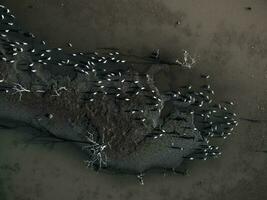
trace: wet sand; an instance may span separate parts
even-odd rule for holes
[[[267,3],[263,1],[223,1],[217,2],[206,0],[199,2],[194,1],[154,0],[142,1],[96,0],[92,1],[80,0],[73,1],[69,0],[10,0],[1,2],[10,8],[16,15],[19,23],[39,37],[48,41],[49,45],[67,47],[66,43],[71,41],[76,50],[85,51],[89,49],[105,47],[116,47],[126,52],[138,55],[149,55],[153,49],[159,48],[164,59],[172,59],[181,54],[181,50],[185,49],[200,57],[196,66],[189,72],[175,68],[168,69],[156,79],[162,88],[174,88],[181,82],[195,82],[195,77],[204,71],[211,75],[211,83],[215,90],[218,100],[230,99],[236,101],[235,111],[242,117],[267,120],[267,38],[266,11]],[[222,142],[223,150],[223,156],[218,160],[188,162],[184,164],[189,170],[189,176],[166,174],[150,174],[145,176],[145,186],[140,186],[135,176],[101,174],[85,168],[81,161],[85,158],[78,149],[71,145],[58,145],[52,149],[44,146],[36,145],[29,145],[25,147],[25,139],[29,138],[28,134],[29,130],[1,130],[0,139],[0,199],[93,199],[187,199],[267,199],[266,187],[267,183],[266,178],[267,154],[256,151],[267,150],[267,123],[255,124],[241,121],[235,135]],[[251,11],[245,8],[251,6]]]

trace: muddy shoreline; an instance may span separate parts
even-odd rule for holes
[[[154,82],[154,77],[161,69],[169,67],[159,59],[159,52],[152,53],[154,58],[142,59],[138,60],[131,58],[127,61],[127,56],[117,51],[112,50],[72,53],[66,53],[60,48],[46,46],[46,42],[37,38],[34,34],[25,31],[15,22],[15,17],[8,8],[2,7],[1,38],[1,90],[2,100],[1,118],[19,121],[49,133],[57,139],[62,139],[74,141],[89,154],[88,165],[98,169],[106,168],[135,173],[142,173],[152,168],[175,169],[179,167],[183,160],[206,159],[218,157],[221,153],[218,147],[209,144],[209,138],[216,137],[227,138],[238,123],[235,119],[236,115],[226,108],[234,104],[230,102],[224,102],[220,104],[213,102],[214,92],[209,85],[204,85],[196,89],[189,85],[181,86],[179,91],[159,91]],[[191,68],[195,61],[188,52],[184,51],[183,58],[176,60],[177,67]],[[134,69],[137,64],[142,67],[148,69],[146,73],[140,73]],[[168,105],[172,107],[164,117],[162,113]],[[199,79],[208,79],[210,75],[202,75]],[[72,47],[71,43],[67,44]]]

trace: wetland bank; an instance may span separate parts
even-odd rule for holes
[[[1,118],[5,120],[12,120],[43,131],[44,136],[56,141],[77,143],[88,155],[87,165],[96,169],[107,169],[123,171],[137,174],[143,184],[142,175],[148,170],[155,168],[171,169],[175,172],[184,159],[192,160],[197,159],[207,160],[221,155],[220,148],[209,143],[211,137],[227,139],[237,125],[236,114],[229,110],[229,106],[234,106],[233,102],[226,100],[219,103],[213,101],[215,93],[209,84],[204,84],[195,89],[191,84],[180,86],[179,90],[159,91],[154,82],[154,75],[163,68],[174,67],[161,60],[159,50],[149,58],[135,58],[112,49],[104,49],[100,51],[78,52],[69,54],[59,47],[49,47],[44,40],[39,40],[33,33],[24,31],[15,21],[15,17],[7,7],[1,6],[2,11],[1,36],[1,112]],[[197,61],[185,50],[182,58],[176,59],[176,67],[183,67],[190,70]],[[147,68],[146,72],[139,72],[135,70],[137,64],[140,68]],[[210,75],[201,75],[201,79],[209,79]],[[68,47],[72,47],[72,43],[68,43]]]
[[[210,86],[215,87],[215,98],[219,100],[214,102],[220,102],[220,100],[223,101],[227,99],[234,99],[237,104],[234,106],[235,111],[237,109],[238,111],[237,113],[246,113],[247,112],[242,109],[240,110],[240,108],[243,108],[246,101],[248,102],[254,102],[256,106],[257,102],[254,102],[256,99],[253,101],[252,99],[249,98],[251,100],[247,101],[248,99],[245,101],[243,100],[242,95],[238,93],[238,90],[241,91],[246,91],[246,83],[243,88],[243,86],[239,86],[239,81],[243,80],[243,78],[245,79],[247,72],[245,72],[235,77],[235,80],[232,79],[232,76],[229,71],[235,71],[237,68],[232,68],[232,70],[229,66],[231,66],[230,63],[226,62],[227,59],[232,60],[233,63],[233,59],[229,57],[229,54],[226,54],[222,50],[220,54],[223,60],[218,60],[215,62],[215,59],[212,65],[210,63],[215,57],[216,47],[213,47],[214,52],[214,57],[212,53],[206,56],[206,58],[210,57],[210,60],[209,59],[204,60],[200,60],[201,63],[207,63],[207,66],[213,66],[212,70],[207,67],[204,66],[199,67],[199,63],[194,70],[194,68],[191,70],[192,72],[188,71],[186,69],[178,68],[178,66],[172,67],[172,68],[165,67],[163,71],[176,72],[181,70],[185,77],[182,77],[186,79],[186,76],[188,78],[188,81],[184,81],[185,83],[176,84],[176,86],[172,88],[178,89],[177,90],[184,90],[179,88],[183,86],[189,86],[191,84],[193,87],[193,91],[197,91],[199,89],[196,86],[208,85],[210,81],[212,84]],[[250,153],[236,155],[237,149],[240,149],[240,146],[237,146],[233,144],[237,144],[237,138],[241,139],[238,143],[242,143],[242,141],[245,142],[246,140],[244,139],[246,134],[250,131],[244,129],[244,127],[247,127],[242,125],[238,127],[238,132],[243,133],[238,136],[231,137],[230,140],[223,141],[224,146],[227,147],[223,148],[223,156],[222,155],[220,159],[217,159],[213,161],[201,161],[200,164],[196,164],[199,163],[198,161],[193,161],[191,162],[193,166],[190,167],[192,169],[196,168],[200,170],[197,170],[199,172],[199,175],[196,176],[196,174],[191,174],[191,177],[187,177],[188,182],[190,180],[190,182],[195,182],[192,180],[197,177],[199,178],[200,175],[202,178],[208,177],[207,172],[205,169],[208,169],[212,171],[213,177],[220,177],[220,174],[224,174],[227,177],[227,174],[234,173],[234,168],[231,168],[231,166],[235,163],[233,160],[236,160],[236,162],[239,162],[241,158],[245,155],[247,156],[246,159],[243,160],[250,160],[252,164],[246,162],[249,169],[249,166],[253,166],[253,169],[260,169],[260,166],[264,166],[260,164],[260,159],[264,160],[263,157],[261,157],[261,154],[257,154],[257,158],[253,156],[253,157],[256,162],[252,162],[252,154]],[[173,177],[168,177],[166,180],[163,181],[167,184],[167,182],[169,183],[167,188],[163,186],[164,184],[159,184],[160,186],[157,187],[154,184],[151,185],[151,178],[148,175],[145,176],[145,186],[143,190],[145,191],[147,187],[152,188],[147,186],[148,183],[151,186],[158,189],[156,191],[159,191],[155,193],[159,192],[162,193],[162,195],[165,194],[165,198],[167,194],[163,191],[164,190],[168,191],[168,188],[173,188],[171,185],[171,181],[175,179]],[[170,73],[166,75],[165,73],[156,76],[156,82],[158,80],[164,83],[162,85],[159,85],[155,83],[160,92],[171,90],[167,87],[167,89],[161,86],[164,85],[166,86],[166,83],[163,81],[165,77],[165,80],[167,80],[167,83],[169,79],[172,78],[171,80],[176,76],[174,76],[174,73],[171,76]],[[192,80],[192,78],[190,77],[192,75],[192,72],[194,75],[195,71],[202,73],[207,71],[211,75],[211,79],[207,81],[199,78],[199,76]],[[98,194],[98,196],[104,197],[105,193],[99,191],[102,191],[103,182],[100,185],[102,185],[100,190],[97,192],[97,188],[91,186],[90,192],[92,195],[94,193]],[[78,169],[83,169],[78,167],[84,167],[82,162],[88,158],[86,156],[79,159],[79,164],[76,165],[75,163],[75,167],[73,168],[73,171],[75,169],[77,170],[76,176],[79,170]],[[221,68],[226,69],[224,71],[228,75],[222,76],[224,81],[219,81],[220,79],[218,76],[218,69],[220,71]],[[188,183],[184,182],[182,185],[184,185],[184,188],[180,183],[180,186],[183,188],[183,191],[179,190],[181,195],[186,196],[181,193],[186,193],[187,189],[185,187],[190,185],[189,182]],[[133,196],[135,197],[144,192],[136,188],[131,191],[134,193]],[[251,90],[249,92],[246,93],[250,94],[255,93],[260,94],[261,88],[260,87],[254,87],[255,89],[254,92]],[[253,116],[257,113],[252,111],[253,106],[252,103],[251,106],[244,106],[247,107],[247,111],[249,112],[250,110],[251,114],[254,114]],[[86,189],[82,192],[83,194],[77,195],[79,198],[82,198],[82,196],[86,197],[86,194],[89,195]],[[234,182],[241,179],[244,180],[241,177],[238,178],[239,173],[236,173],[235,175],[232,174],[235,178],[233,181]],[[222,182],[215,185],[221,184],[222,186],[224,183],[228,189],[229,187],[233,187],[230,183]],[[18,93],[10,97],[14,97],[15,102],[18,102],[19,99],[19,94]],[[47,177],[48,175],[46,172],[41,169],[41,165],[39,169],[39,172],[37,172],[39,175],[42,175],[40,173],[45,173]],[[248,173],[247,178],[254,176],[251,170],[247,171]],[[29,94],[26,92],[22,95],[22,103],[26,97]],[[220,34],[217,34],[217,38],[224,38],[223,31]],[[127,183],[132,179],[127,179],[127,182],[125,178],[125,182],[123,181],[123,179],[118,178],[119,176],[116,175],[118,179],[122,180],[122,182]],[[92,182],[88,180],[87,181],[84,179],[77,182],[81,183]],[[39,186],[34,187],[39,193],[41,193],[40,189],[37,188],[44,188]],[[115,190],[112,191],[115,192],[112,196],[117,196],[117,194],[121,194],[124,192],[117,192],[116,194]],[[219,171],[219,169],[229,169],[228,172],[224,171],[225,173]],[[99,179],[99,182],[102,179],[102,175],[98,175],[98,178],[92,180],[96,180]],[[77,43],[75,44],[75,41],[72,49],[75,51],[77,45]],[[36,32],[36,36],[38,38],[38,35],[46,35],[38,33],[38,31],[36,32],[36,29],[33,31]],[[128,58],[126,59],[125,67],[130,62]],[[88,176],[85,177],[94,176],[94,175],[90,175],[90,170],[87,170]],[[164,51],[161,49],[162,54],[167,53],[168,55],[169,51]],[[219,45],[223,45],[224,40],[221,40],[221,43],[215,43]],[[59,45],[47,45],[47,47],[55,47]],[[20,168],[25,174],[25,166]],[[222,85],[224,85],[226,87],[225,90],[222,92]],[[49,117],[50,112],[45,114],[45,117]],[[251,84],[255,86],[254,81],[251,79]],[[70,182],[71,177],[74,177],[71,175],[69,176],[69,178],[66,177],[66,179],[69,179]],[[225,26],[224,31],[227,31],[227,29],[229,26]],[[179,176],[179,179],[185,181],[185,179]],[[33,180],[35,182],[39,182],[40,184],[42,183],[40,181],[37,181],[37,179]],[[170,192],[172,197],[176,192]],[[24,88],[29,89],[29,88],[24,85],[21,84]],[[62,163],[62,167],[59,166],[59,168],[62,168],[64,165],[66,169],[66,166]],[[125,194],[122,196],[122,199],[124,197],[126,198],[127,195]],[[46,41],[49,43],[49,40],[53,40],[53,37]],[[211,169],[214,168],[215,166],[219,168],[214,170]],[[231,162],[231,159],[229,158],[229,155],[232,155],[231,158],[233,158]],[[52,174],[57,174],[56,169]],[[47,179],[44,180],[46,183],[50,181]],[[31,30],[29,27],[23,30]],[[206,186],[210,181],[206,183],[202,183]],[[88,50],[88,48],[85,49],[84,52],[86,52]],[[64,143],[63,145],[69,145],[70,144]],[[202,177],[200,174],[206,174],[206,176],[203,175]],[[187,76],[186,73],[189,73],[190,76]],[[38,156],[37,155],[35,159],[38,160]],[[18,18],[19,21],[21,19],[22,20],[23,18]],[[64,44],[60,44],[63,48]],[[118,53],[123,54],[123,51]],[[257,131],[260,134],[262,131]],[[176,182],[181,182],[176,179]],[[179,50],[179,54],[181,54],[181,51]],[[237,75],[238,73],[231,73]],[[239,168],[243,174],[242,169]],[[22,14],[18,12],[18,13],[21,16]],[[205,58],[203,55],[200,57]],[[18,8],[16,12],[20,10]],[[257,72],[251,72],[257,74]],[[259,73],[257,77],[260,77]],[[61,92],[64,92],[64,90],[61,90]],[[251,149],[251,144],[247,145],[250,146]],[[218,166],[218,163],[222,163]],[[136,179],[134,181],[136,185]],[[84,188],[79,184],[81,188]],[[95,188],[95,191],[91,190]],[[53,117],[56,116],[54,113]],[[227,65],[224,67],[222,65]],[[195,85],[195,82],[197,82],[197,84]],[[263,118],[263,117],[258,117],[258,118]],[[257,141],[255,137],[255,142]],[[77,153],[82,151],[77,151]],[[198,191],[195,192],[199,194]],[[260,70],[260,67],[257,69]],[[114,181],[111,182],[114,184]],[[64,47],[64,49],[68,47]],[[175,81],[179,83],[179,81]],[[72,165],[70,163],[67,164]],[[194,167],[194,165],[196,165],[196,167]],[[24,189],[28,189],[24,187]],[[80,189],[80,191],[84,189]],[[78,6],[79,2],[77,3]],[[96,182],[94,185],[97,184]],[[12,2],[10,4],[12,5]],[[33,7],[36,8],[36,6]],[[23,23],[20,23],[22,25]],[[225,60],[225,62],[222,61]],[[158,77],[161,77],[157,79]],[[229,88],[232,87],[232,89]],[[232,145],[234,145],[235,148]],[[51,153],[53,155],[54,153]],[[56,158],[59,159],[59,157]],[[57,161],[54,162],[57,163]],[[60,180],[63,180],[59,178]],[[130,189],[128,189],[128,192]],[[155,196],[155,198],[158,198]],[[65,171],[68,169],[64,170]],[[242,112],[240,112],[242,110]],[[159,181],[157,181],[159,183]]]

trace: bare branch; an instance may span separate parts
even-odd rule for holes
[[[180,61],[177,57],[176,63],[180,64],[183,68],[184,67],[191,69],[192,67],[196,62],[196,58],[192,57],[189,53],[188,51],[184,50],[182,51],[184,52],[183,55],[184,56],[182,61]]]
[[[88,132],[86,138],[88,142],[93,143],[89,145],[86,145],[82,148],[88,151],[92,154],[89,160],[84,161],[88,167],[94,166],[96,163],[100,169],[101,169],[103,165],[106,166],[107,164],[107,157],[104,151],[108,145],[104,144],[104,136],[102,139],[102,144],[100,144],[94,140],[94,137],[92,133]]]
[[[22,94],[23,92],[27,92],[30,93],[31,91],[25,88],[21,85],[17,83],[14,83],[14,85],[12,89],[14,90],[13,95],[17,93],[19,93],[19,99],[21,102]]]

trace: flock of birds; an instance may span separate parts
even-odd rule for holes
[[[201,137],[199,140],[200,144],[192,154],[183,156],[184,159],[192,160],[197,159],[207,159],[216,157],[220,155],[219,147],[208,144],[211,137],[220,137],[225,139],[232,134],[234,127],[238,125],[236,114],[232,112],[229,107],[235,104],[227,101],[220,103],[214,103],[213,98],[214,92],[208,84],[201,86],[197,91],[190,85],[180,87],[178,91],[159,92],[156,87],[151,87],[151,80],[154,78],[147,74],[135,73],[129,72],[129,69],[124,68],[128,63],[118,51],[113,51],[105,53],[96,52],[78,53],[65,53],[62,48],[49,48],[45,41],[38,41],[35,37],[33,33],[23,31],[15,22],[15,16],[11,14],[10,10],[4,6],[0,5],[1,22],[0,23],[0,59],[2,63],[11,64],[17,64],[17,60],[26,57],[25,62],[19,64],[25,66],[24,70],[33,75],[37,73],[40,66],[54,66],[60,69],[67,68],[77,72],[87,77],[91,83],[90,89],[82,92],[84,94],[82,100],[93,105],[98,103],[98,99],[105,97],[111,98],[124,104],[128,104],[128,109],[124,111],[134,119],[142,124],[147,124],[149,113],[155,113],[159,116],[166,102],[172,102],[173,106],[177,108],[180,114],[170,118],[175,123],[187,122],[186,116],[192,116],[194,120],[193,127],[189,126],[182,127],[185,129],[191,129],[200,133]],[[28,88],[21,83],[11,83],[2,76],[0,71],[0,92],[10,94],[18,94],[21,101],[23,93],[45,93],[47,88],[40,88],[36,89]],[[157,140],[167,135],[182,140],[195,140],[194,136],[187,135],[173,130],[165,130],[163,125],[160,127],[156,127],[144,136],[152,140]],[[103,163],[103,151],[106,150],[106,144],[99,144],[90,137],[92,145],[87,146],[94,154],[92,165],[98,162]],[[173,143],[168,147],[174,150],[182,151],[185,150],[183,146],[177,146]],[[60,96],[60,93],[68,89],[64,86],[55,90],[56,96]],[[202,79],[209,79],[209,75],[202,75]],[[142,175],[139,175],[140,182],[143,183]],[[186,66],[187,56],[182,63]],[[69,43],[67,45],[71,48],[73,44]]]

